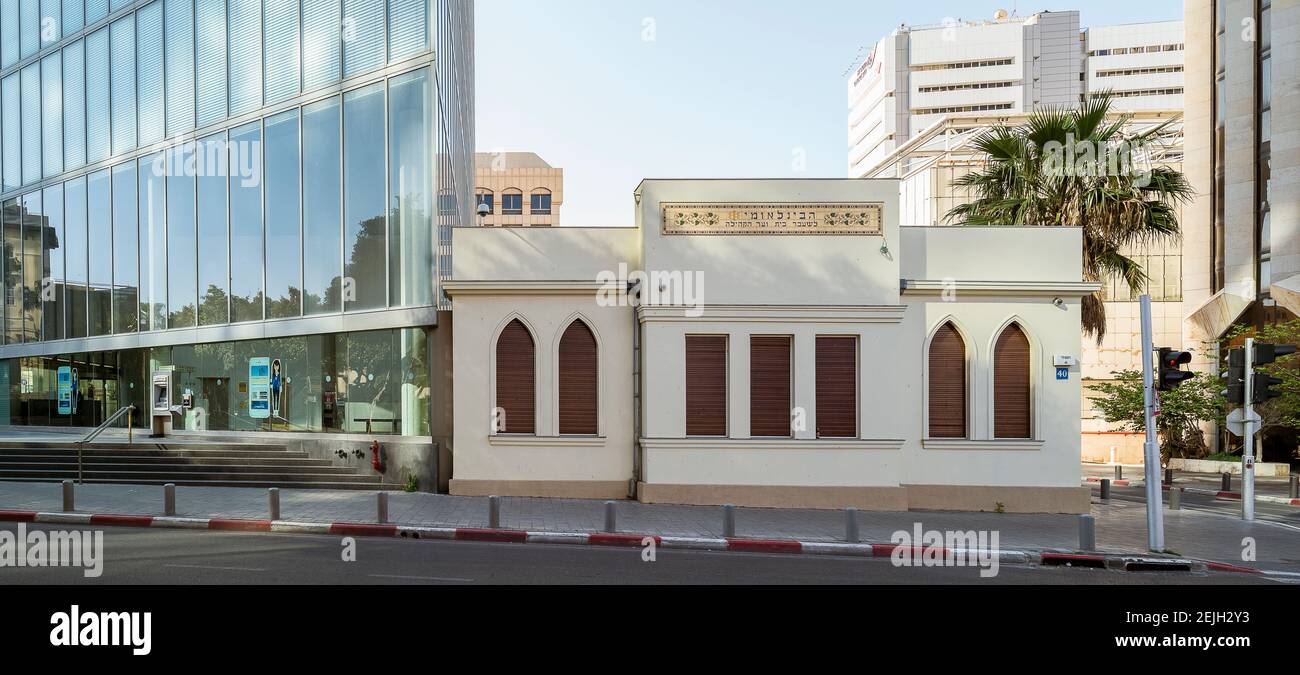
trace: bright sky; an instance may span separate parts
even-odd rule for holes
[[[566,172],[563,224],[571,226],[619,226],[633,224],[633,191],[642,178],[743,177],[845,177],[847,160],[847,71],[864,58],[871,45],[901,23],[916,25],[941,24],[945,18],[985,19],[999,7],[1025,14],[1040,10],[1080,9],[1082,27],[1181,19],[1183,0],[1079,0],[1028,6],[1013,2],[836,0],[477,0],[477,145],[480,152],[532,151]],[[804,172],[795,170],[798,156],[806,157]]]

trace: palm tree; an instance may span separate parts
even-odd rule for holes
[[[973,140],[974,147],[988,158],[983,167],[957,180],[955,185],[969,189],[975,200],[955,207],[945,216],[947,221],[963,225],[1046,226],[1071,226],[1083,228],[1083,269],[1085,280],[1104,283],[1113,278],[1121,279],[1136,292],[1141,292],[1149,278],[1141,266],[1122,251],[1179,239],[1178,205],[1191,199],[1195,192],[1178,170],[1161,166],[1139,166],[1142,149],[1154,142],[1175,120],[1170,120],[1135,135],[1126,131],[1133,116],[1110,114],[1111,96],[1108,92],[1089,96],[1075,109],[1053,108],[1034,112],[1021,127],[995,127]],[[1105,308],[1100,293],[1082,299],[1082,323],[1085,334],[1092,335],[1100,343],[1105,334]]]

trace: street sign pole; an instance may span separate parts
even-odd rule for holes
[[[1242,481],[1242,516],[1244,521],[1255,521],[1255,439],[1257,428],[1253,417],[1255,341],[1253,338],[1247,338],[1245,348],[1245,400],[1244,443]]]
[[[1165,551],[1164,540],[1162,488],[1160,470],[1160,454],[1155,425],[1156,398],[1153,365],[1153,357],[1156,351],[1153,342],[1151,299],[1149,295],[1142,295],[1141,301],[1142,339],[1141,350],[1143,357],[1144,399],[1146,439],[1145,446],[1145,479],[1147,496],[1148,546],[1153,553]]]

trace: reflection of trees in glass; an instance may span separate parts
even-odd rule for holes
[[[287,289],[287,295],[279,298],[269,298],[267,304],[267,318],[279,318],[296,317],[301,315],[301,308],[302,296],[301,289],[292,286]]]
[[[207,289],[198,309],[199,325],[215,325],[227,323],[229,318],[228,296],[224,289],[212,283]]]
[[[245,297],[236,295],[231,295],[231,307],[233,314],[231,320],[235,323],[260,320],[264,317],[262,313],[263,295],[260,291],[254,295]]]
[[[386,256],[386,222],[384,216],[380,215],[363,221],[352,249],[345,273],[352,281],[355,294],[355,304],[363,308],[385,307],[386,286],[383,282]]]

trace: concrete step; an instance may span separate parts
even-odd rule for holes
[[[90,482],[151,482],[179,484],[183,481],[225,481],[234,483],[255,482],[276,485],[287,482],[304,483],[373,483],[380,480],[381,476],[350,473],[295,472],[282,470],[278,467],[249,467],[254,470],[244,472],[220,471],[164,472],[149,470],[104,470],[87,468],[82,471],[83,480]],[[38,470],[38,469],[5,470],[0,473],[5,479],[20,481],[57,481],[77,478],[77,469],[67,468]]]
[[[257,449],[253,450],[212,448],[213,449],[164,449],[145,446],[121,446],[110,448],[86,448],[81,454],[85,457],[134,455],[148,457],[203,457],[207,456],[261,458],[308,458],[308,453],[298,451]],[[75,457],[79,454],[76,447],[15,448],[0,447],[0,458],[10,455],[42,455],[53,456],[58,455]]]
[[[270,464],[290,466],[306,466],[329,467],[334,466],[334,461],[327,459],[315,459],[307,457],[274,457],[262,458],[258,457],[200,456],[102,455],[88,455],[83,458],[85,465],[98,464],[144,464],[166,466],[203,464],[204,465],[231,465]],[[0,466],[27,463],[70,464],[75,466],[77,462],[76,455],[54,455],[34,454],[12,455],[0,454]]]
[[[353,467],[341,467],[314,465],[298,465],[274,463],[239,464],[234,465],[205,463],[161,465],[150,463],[109,463],[87,462],[82,465],[83,472],[114,471],[147,472],[159,474],[188,475],[195,473],[221,473],[234,475],[238,474],[268,472],[319,474],[357,475]],[[16,462],[0,461],[0,474],[13,475],[25,471],[77,471],[76,462]]]
[[[245,451],[286,451],[287,445],[271,443],[227,443],[205,442],[179,442],[175,441],[153,442],[138,437],[134,443],[97,441],[85,445],[85,449],[160,449],[183,450],[222,450]],[[74,449],[78,445],[74,439],[67,441],[3,441],[0,445],[0,451],[7,449],[22,449],[59,448]]]
[[[195,487],[277,488],[286,489],[355,490],[400,492],[404,490],[404,485],[376,482],[340,482],[318,481],[303,482],[299,481],[278,481],[274,482],[182,479],[137,479],[133,480],[115,479],[85,479],[86,484],[159,485],[170,483],[178,486]],[[64,478],[41,480],[0,477],[0,482],[59,482]]]

